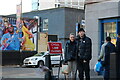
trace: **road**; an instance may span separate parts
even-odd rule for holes
[[[2,77],[3,79],[1,80],[42,80],[43,79],[44,80],[44,77],[45,73],[40,71],[40,69],[38,68],[21,68],[17,66],[2,66]],[[91,79],[93,80],[97,80],[95,79],[99,80],[102,80],[102,76],[97,76],[97,75],[92,69],[91,72]],[[58,67],[53,67],[53,74],[56,75],[57,75],[58,71]],[[63,74],[62,75],[60,71],[60,78],[63,78],[63,80],[64,80],[64,75]]]

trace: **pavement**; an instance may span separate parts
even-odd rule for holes
[[[45,73],[40,71],[40,69],[38,68],[22,68],[18,66],[2,66],[2,79],[0,80],[44,80]],[[91,80],[103,80],[103,76],[98,76],[97,73],[96,74],[92,68],[90,71],[90,74]],[[59,67],[54,67],[52,68],[53,70],[53,75],[55,76],[56,75],[57,76],[58,75],[58,71]],[[65,80],[65,78],[64,74],[61,73],[61,71],[60,71],[60,75],[59,76],[60,80]],[[77,80],[79,80],[77,75],[79,74],[75,75],[77,76]]]

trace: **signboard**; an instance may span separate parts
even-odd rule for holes
[[[40,32],[39,34],[38,32],[38,50],[39,54],[41,52],[46,52],[47,50],[47,45],[48,39],[48,35],[49,34],[45,33]]]
[[[76,37],[78,35],[78,31],[80,27],[80,23],[76,23]]]
[[[81,23],[81,25],[85,26],[85,20],[82,20]]]
[[[62,54],[62,43],[58,42],[48,42],[49,53],[52,54]]]

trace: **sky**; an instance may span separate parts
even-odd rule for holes
[[[21,0],[0,0],[0,15],[7,15],[12,14],[16,14],[16,5],[20,4]],[[22,0],[22,12],[28,12],[32,10],[32,0]]]
[[[21,2],[22,1],[22,13],[26,12],[30,12],[32,9],[32,0],[4,0],[0,0],[0,15],[5,15],[16,14],[16,5],[20,4]],[[50,2],[55,0],[43,0],[43,2],[48,2],[49,1]]]

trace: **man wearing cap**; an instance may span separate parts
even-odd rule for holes
[[[84,80],[84,71],[85,73],[86,80],[90,80],[90,68],[89,64],[92,57],[92,43],[90,38],[85,35],[85,30],[82,28],[81,27],[78,31],[78,35],[76,39],[77,41],[77,47],[78,45],[77,52],[77,56],[78,54],[77,61],[77,67],[79,74],[80,75],[78,75],[80,80]]]
[[[1,39],[1,43],[2,45],[0,49],[3,50],[19,50],[20,47],[19,34],[18,35],[15,31],[14,33],[14,27],[11,25],[9,25],[8,29],[8,33],[4,34]]]

